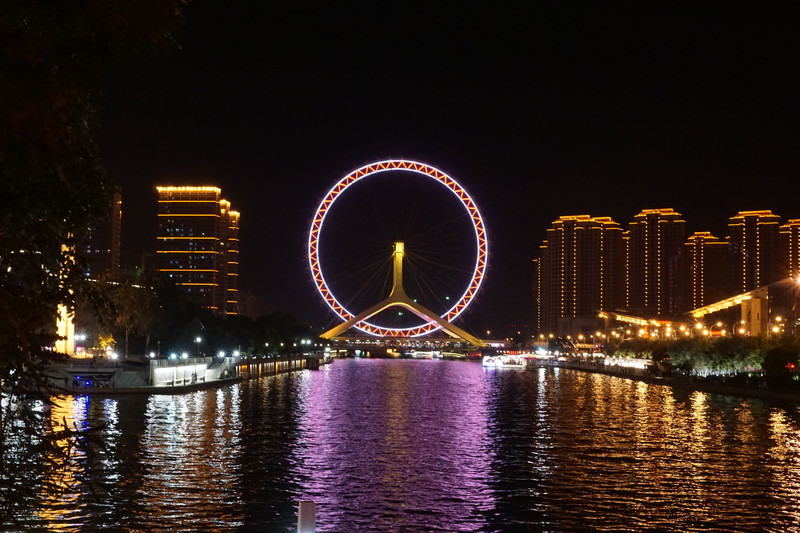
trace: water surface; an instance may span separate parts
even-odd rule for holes
[[[131,531],[295,531],[297,502],[304,498],[318,502],[317,531],[561,531],[565,530],[800,531],[800,413],[797,406],[680,390],[602,375],[547,368],[530,371],[486,370],[477,364],[450,360],[340,360],[321,369],[258,379],[220,389],[173,396],[65,397],[50,413],[84,427],[93,421],[105,421],[104,445],[73,458],[75,486],[63,499],[42,498],[36,521],[49,528],[70,531],[104,529]]]

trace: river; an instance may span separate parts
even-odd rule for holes
[[[61,499],[43,497],[29,525],[61,530],[180,531],[295,531],[298,500],[317,501],[317,532],[646,530],[717,531],[800,531],[800,412],[797,405],[680,390],[620,378],[565,369],[487,370],[475,363],[431,360],[340,359],[320,369],[256,379],[223,388],[176,395],[61,398],[51,409],[51,416],[79,425],[104,422],[102,445],[85,454],[76,452],[71,466],[74,485]]]

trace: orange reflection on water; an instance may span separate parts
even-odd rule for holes
[[[780,501],[788,501],[778,512],[792,519],[795,524],[800,524],[800,431],[797,417],[798,413],[795,407],[793,420],[785,410],[773,409],[770,414],[769,421],[773,445],[768,452],[772,459],[774,482],[770,495]]]
[[[41,505],[37,514],[49,530],[76,531],[81,529],[80,525],[90,514],[86,509],[85,496],[92,490],[83,483],[86,471],[86,449],[78,446],[71,439],[63,439],[56,442],[65,455],[49,455],[48,462],[56,468],[51,477],[45,472],[42,474],[54,484],[52,491],[44,484],[41,493]],[[82,433],[90,427],[90,399],[86,396],[69,396],[53,397],[53,402],[49,409],[49,417],[53,431],[58,432],[67,429]],[[98,420],[113,420],[105,412],[96,413]],[[107,405],[100,405],[99,410],[104,412]],[[108,401],[114,406],[113,401]]]
[[[178,524],[197,531],[232,531],[242,525],[242,503],[237,485],[239,456],[241,448],[241,421],[239,416],[240,398],[238,385],[228,388],[200,391],[184,395],[152,395],[148,403],[145,418],[147,422],[141,441],[143,471],[138,492],[142,509],[143,531]]]

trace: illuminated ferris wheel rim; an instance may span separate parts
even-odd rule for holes
[[[461,314],[476,295],[484,277],[487,262],[488,244],[484,223],[477,206],[467,192],[451,177],[432,166],[418,162],[400,159],[389,159],[368,164],[356,169],[339,180],[324,196],[315,213],[309,233],[308,244],[309,267],[318,290],[329,308],[346,322],[356,315],[344,307],[335,297],[325,281],[318,252],[319,248],[319,239],[327,213],[339,195],[353,184],[371,175],[389,171],[409,171],[433,179],[443,185],[457,197],[469,215],[473,225],[476,247],[476,257],[474,262],[472,278],[463,294],[454,305],[441,316],[442,320],[451,321]],[[427,334],[441,328],[436,323],[428,322],[419,326],[404,328],[388,328],[361,320],[355,327],[360,330],[371,335],[391,337],[415,337]]]

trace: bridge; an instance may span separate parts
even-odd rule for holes
[[[403,241],[394,242],[393,261],[393,284],[388,297],[342,323],[321,334],[320,337],[330,340],[346,340],[355,341],[364,337],[346,337],[341,335],[363,320],[367,320],[388,308],[395,307],[404,308],[422,319],[427,323],[434,323],[445,333],[449,336],[450,342],[465,342],[476,347],[484,347],[489,346],[486,342],[472,335],[455,325],[443,319],[437,314],[411,299],[406,293],[403,286],[403,262],[405,253]],[[432,338],[427,340],[432,342]]]
[[[788,287],[796,287],[797,283],[792,278],[787,278],[749,291],[734,295],[719,301],[688,311],[687,315],[696,322],[709,315],[738,307],[740,308],[740,318],[738,322],[743,330],[752,335],[766,334],[769,330],[770,313],[781,307],[780,301],[788,299],[781,294]],[[647,318],[628,314],[606,311],[602,311],[598,314],[598,318],[611,319],[620,322],[646,328],[653,327],[669,327],[674,330],[681,326],[691,327],[693,325],[667,319]],[[794,295],[789,302],[784,302],[788,309],[788,303],[796,307],[797,299]],[[770,290],[774,292],[770,297]]]

